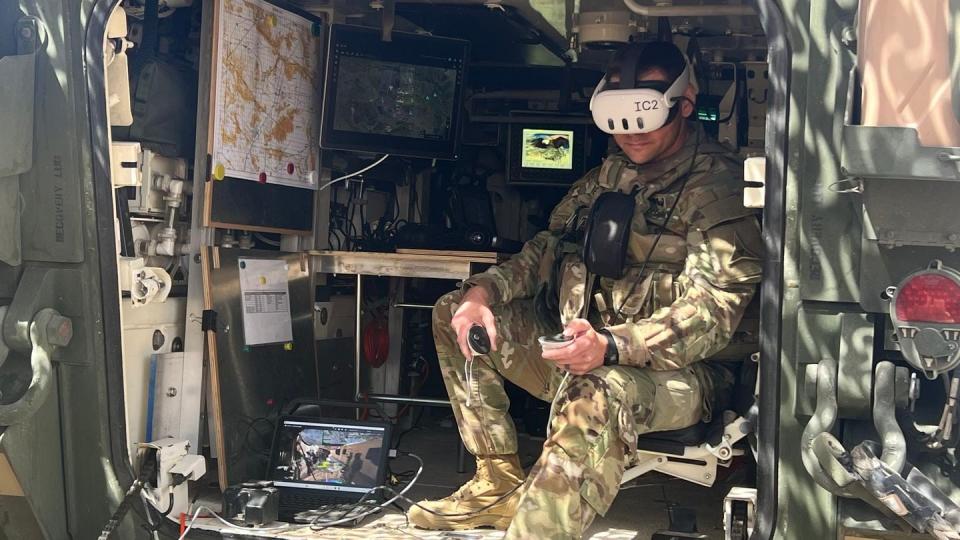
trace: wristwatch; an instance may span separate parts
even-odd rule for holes
[[[609,330],[604,328],[598,331],[602,335],[606,337],[606,348],[603,359],[603,365],[608,366],[615,366],[619,364],[619,354],[614,337]]]

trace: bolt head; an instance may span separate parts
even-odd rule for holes
[[[28,26],[25,26],[21,27],[20,32],[21,37],[26,38],[24,39],[29,39],[33,37],[33,29]]]
[[[169,387],[167,390],[166,395],[171,398],[176,396],[177,394],[177,389],[173,387]]]
[[[71,342],[73,335],[73,328],[71,319],[58,314],[51,317],[46,326],[46,333],[48,342],[52,345],[59,347],[65,347]]]

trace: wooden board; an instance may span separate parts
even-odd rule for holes
[[[446,256],[467,258],[474,262],[489,262],[496,263],[508,259],[510,255],[506,254],[491,252],[465,251],[445,251],[421,249],[397,249],[396,254],[403,254],[433,256]]]
[[[219,365],[217,353],[216,335],[214,330],[206,330],[205,334],[208,358],[208,406],[213,424],[214,440],[218,454],[217,464],[218,470],[218,481],[221,491],[225,490],[228,485],[226,447],[224,437],[221,402],[221,393],[219,377]],[[203,302],[204,310],[213,309],[212,283],[210,277],[211,265],[220,266],[217,258],[218,252],[216,247],[201,247],[201,268],[203,279]]]
[[[478,266],[496,264],[497,260],[484,253],[484,259],[452,255],[447,252],[411,253],[383,253],[328,251],[315,251],[310,253],[313,259],[315,272],[333,274],[356,274],[378,276],[463,280],[474,274]]]

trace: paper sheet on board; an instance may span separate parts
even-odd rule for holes
[[[287,263],[282,260],[256,259],[242,259],[238,260],[242,302],[245,345],[257,345],[288,342],[292,341],[292,322],[291,318]]]

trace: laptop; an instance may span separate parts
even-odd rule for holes
[[[323,419],[304,417],[282,417],[277,426],[271,453],[268,477],[278,489],[280,497],[280,518],[291,522],[296,514],[331,505],[353,504],[385,482],[391,435],[391,424],[338,419]],[[371,494],[365,501],[373,501]]]

